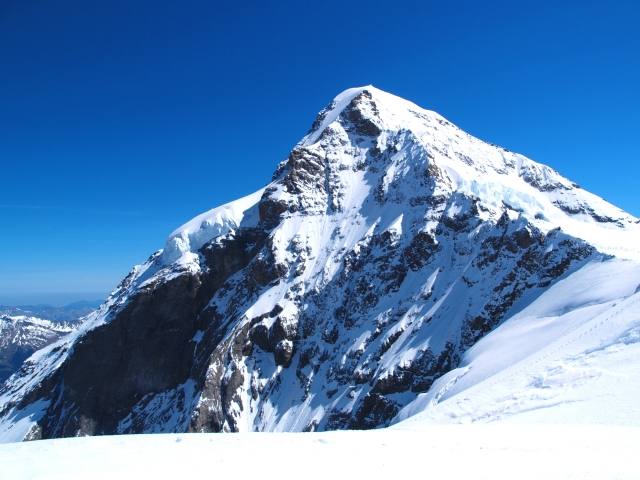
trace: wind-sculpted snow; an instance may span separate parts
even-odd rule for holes
[[[180,261],[188,263],[192,256],[197,254],[198,250],[214,238],[231,233],[241,225],[246,226],[255,226],[258,222],[257,204],[263,192],[262,190],[236,201],[211,210],[193,219],[172,233],[167,240],[165,248],[162,254],[163,265],[170,265]]]
[[[264,190],[196,217],[168,237],[166,249],[134,269],[99,310],[70,338],[27,362],[23,374],[9,380],[2,394],[4,431],[15,425],[11,439],[142,432],[299,431],[376,428],[426,408],[434,395],[442,398],[452,378],[463,378],[473,353],[511,322],[530,322],[520,316],[573,278],[581,278],[596,263],[625,272],[637,270],[640,251],[638,220],[582,189],[548,167],[468,135],[437,114],[371,87],[347,90],[320,113],[310,132],[291,152]],[[610,309],[609,298],[577,296],[573,308]],[[550,334],[541,334],[537,347],[552,341]],[[591,276],[597,291],[605,280]],[[576,292],[564,289],[564,299]]]

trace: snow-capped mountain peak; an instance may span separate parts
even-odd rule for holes
[[[586,239],[603,251],[627,258],[638,258],[639,220],[600,198],[586,191],[551,168],[503,148],[480,140],[464,132],[435,112],[423,109],[412,103],[371,86],[347,90],[335,98],[331,104],[320,113],[310,133],[298,144],[298,148],[319,148],[330,153],[338,137],[343,142],[356,136],[360,154],[365,150],[373,163],[381,153],[390,153],[381,169],[387,185],[391,174],[397,179],[394,186],[406,194],[420,196],[419,189],[411,179],[419,168],[427,162],[431,169],[426,175],[440,176],[449,190],[457,191],[499,211],[506,207],[523,216],[542,231],[546,232],[559,227],[570,234]],[[342,156],[340,168],[344,168],[344,154],[339,146],[333,149]]]
[[[551,168],[467,134],[437,114],[370,86],[346,90],[321,112],[309,132],[278,167],[266,188],[194,218],[168,236],[166,248],[132,270],[102,306],[68,340],[38,352],[0,393],[0,430],[13,439],[118,433],[174,431],[297,431],[376,428],[415,413],[443,393],[467,365],[485,372],[464,355],[512,320],[525,332],[529,326],[516,314],[529,308],[547,312],[535,302],[550,291],[569,292],[557,285],[583,285],[586,279],[598,283],[621,272],[619,289],[606,289],[607,295],[583,295],[573,310],[589,304],[594,315],[633,295],[639,282],[640,226],[635,218],[578,187]],[[582,319],[566,325],[583,326]]]
[[[396,177],[394,188],[427,162],[430,169],[425,175],[441,176],[448,189],[479,200],[499,213],[506,205],[512,213],[521,215],[545,233],[559,227],[571,234],[586,239],[603,251],[627,258],[639,258],[636,246],[640,240],[639,220],[596,196],[587,192],[549,167],[467,134],[435,112],[423,109],[413,103],[369,85],[345,90],[320,112],[310,132],[297,145],[293,152],[307,150],[340,155],[339,169],[358,168],[357,159],[371,164],[371,158],[386,152],[392,152],[383,175]],[[244,221],[245,226],[254,226],[259,221],[257,207],[264,189],[196,217],[169,235],[162,257],[165,266],[180,260],[188,264],[187,252],[194,254],[211,239],[234,230]],[[358,138],[355,158],[349,158],[339,145],[335,149],[336,138],[349,142],[349,136]],[[419,187],[409,178],[409,185],[399,187],[420,197]],[[384,178],[382,182],[386,188],[390,179]],[[360,186],[351,184],[348,189],[355,190]],[[337,179],[336,175],[327,182],[334,183]],[[614,230],[613,234],[598,227]],[[355,202],[361,197],[354,195]]]

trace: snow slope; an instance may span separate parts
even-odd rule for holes
[[[417,476],[506,479],[569,479],[640,478],[636,458],[640,442],[640,429],[627,427],[577,426],[519,426],[502,424],[477,426],[436,426],[421,428],[390,429],[364,432],[348,431],[303,434],[281,433],[221,435],[211,434],[167,434],[73,438],[0,445],[1,477],[9,479],[83,479],[198,478],[206,471],[221,476],[235,477],[257,468],[267,477],[279,476],[287,472],[296,472],[309,478],[325,478],[329,475],[350,476],[357,478],[413,478]]]
[[[574,274],[556,284],[521,311],[503,323],[466,352],[459,367],[438,379],[428,393],[422,394],[400,412],[396,421],[416,422],[420,425],[504,421],[520,423],[565,423],[640,426],[640,407],[635,400],[640,393],[640,270],[635,263],[616,260],[592,262]]]

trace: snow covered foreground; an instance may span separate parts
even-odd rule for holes
[[[390,428],[368,431],[345,431],[312,433],[176,434],[107,436],[37,441],[0,445],[0,478],[23,479],[184,477],[201,474],[205,470],[213,474],[238,474],[259,466],[267,477],[283,471],[297,471],[314,478],[330,474],[380,477],[411,475],[464,478],[640,478],[640,467],[635,459],[640,448],[640,366],[640,292],[636,292],[640,274],[635,262],[607,258],[592,262],[552,287],[476,344],[465,355],[460,366],[438,380],[430,392],[420,396],[397,416],[400,421]]]
[[[436,426],[424,428],[394,428],[366,432],[350,431],[315,433],[250,433],[229,435],[211,434],[165,434],[74,438],[0,445],[0,477],[4,479],[70,479],[191,478],[229,474],[241,477],[259,469],[264,479],[294,472],[310,478],[344,478],[353,473],[360,478],[454,478],[526,479],[531,478],[640,478],[640,471],[635,458],[640,446],[640,429],[627,427],[581,426],[531,426],[497,424],[466,426]]]
[[[548,424],[553,423],[597,424],[640,427],[640,337],[640,270],[635,262],[610,259],[591,262],[577,272],[554,285],[525,308],[504,322],[465,353],[460,366],[437,380],[430,391],[420,395],[399,413],[396,420],[411,424],[442,424],[504,421],[516,423]]]

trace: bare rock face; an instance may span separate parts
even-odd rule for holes
[[[556,172],[512,152],[470,137],[438,115],[370,87],[345,92],[320,114],[310,132],[278,167],[271,183],[262,191],[199,217],[170,237],[171,257],[159,252],[133,270],[101,308],[69,340],[43,352],[38,361],[26,362],[0,393],[0,422],[9,422],[36,402],[45,410],[24,435],[31,439],[83,435],[156,432],[306,431],[375,428],[389,424],[399,411],[460,363],[461,355],[500,323],[555,283],[595,258],[607,259],[593,243],[561,229],[585,218],[597,228],[634,232],[638,220],[610,205],[598,202]]]
[[[60,373],[64,379],[52,394],[57,398],[56,407],[41,424],[44,438],[63,436],[92,435],[116,431],[118,423],[124,419],[140,398],[151,393],[175,388],[189,378],[194,344],[191,340],[197,331],[197,314],[202,302],[200,295],[201,286],[200,277],[183,275],[163,284],[151,285],[137,294],[110,323],[91,330],[74,344],[74,352]],[[73,412],[72,416],[68,416],[64,412]]]
[[[254,344],[263,350],[267,352],[273,352],[275,345],[272,343],[269,328],[263,323],[259,323],[251,330],[250,334],[250,338],[253,344]]]
[[[279,341],[274,348],[274,360],[277,365],[281,365],[287,368],[291,363],[294,348],[293,343],[289,340],[284,339]]]

